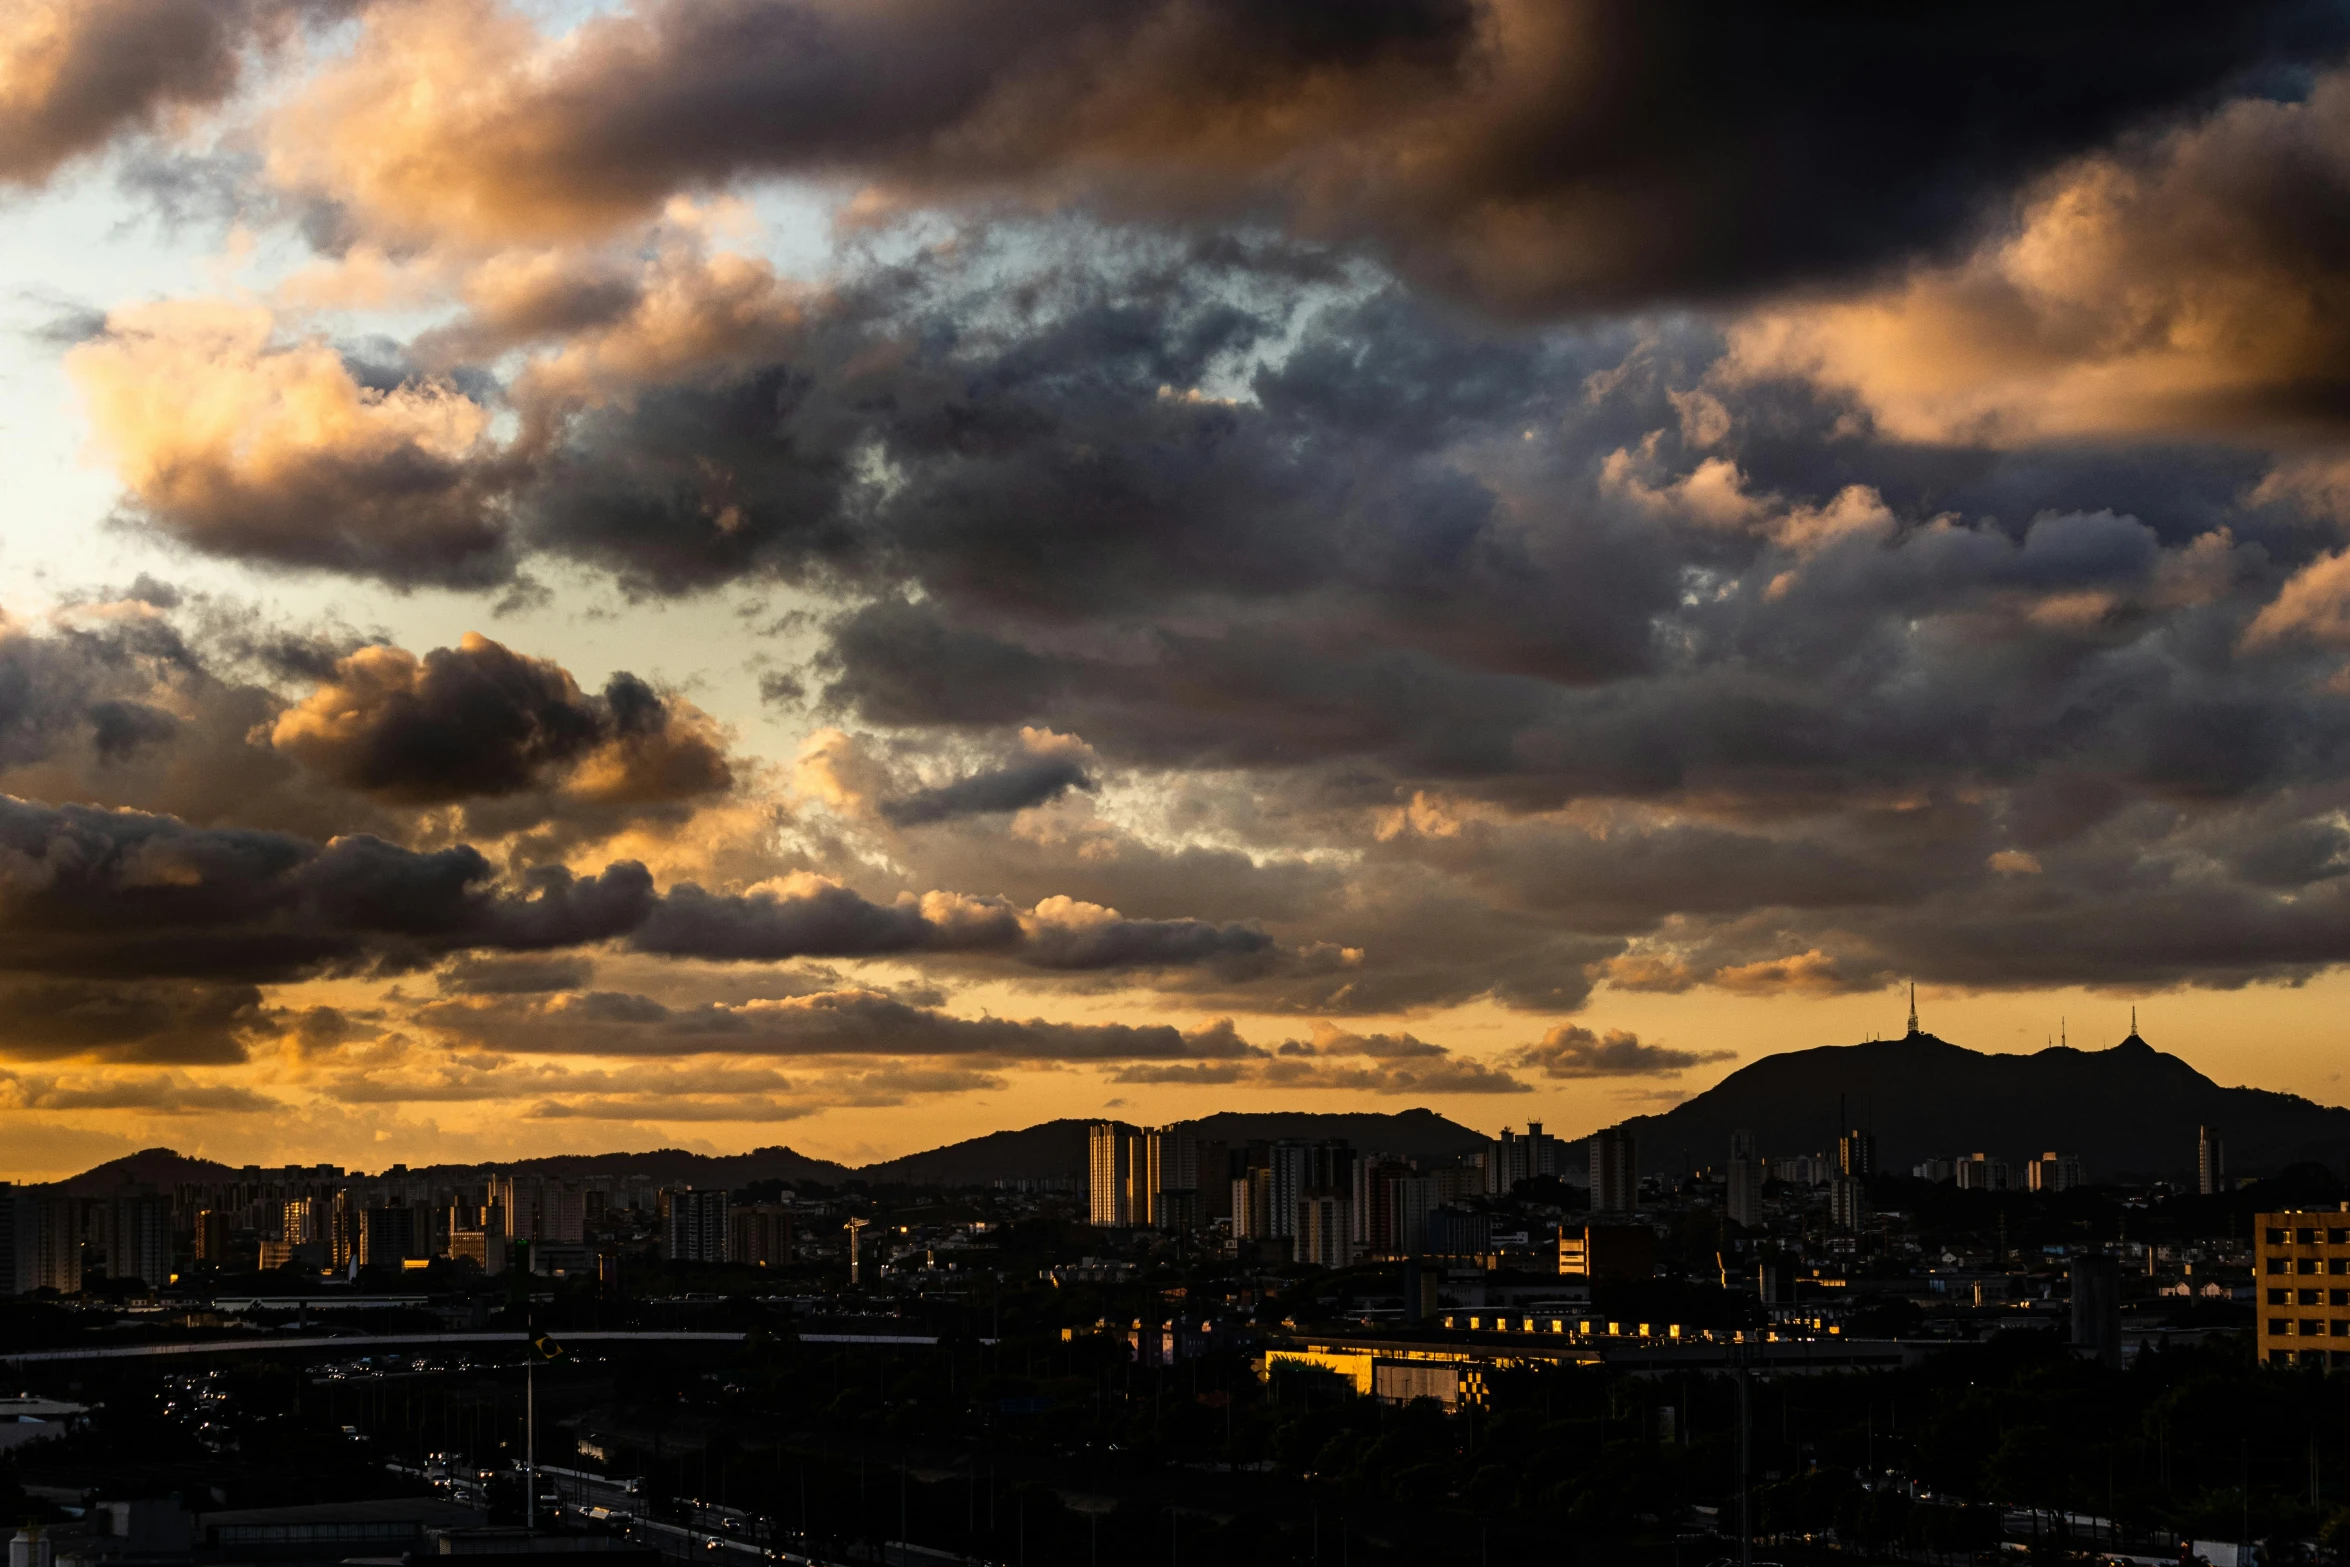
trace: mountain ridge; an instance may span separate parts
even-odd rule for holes
[[[2129,1176],[2176,1179],[2193,1176],[2198,1127],[2216,1125],[2226,1147],[2230,1175],[2261,1175],[2310,1159],[2339,1166],[2350,1153],[2350,1111],[2274,1090],[2223,1087],[2185,1061],[2154,1048],[2134,1030],[2121,1043],[2100,1051],[2057,1045],[2029,1053],[1981,1053],[1922,1031],[1899,1039],[1776,1053],[1750,1063],[1673,1109],[1621,1122],[1636,1137],[1643,1167],[1656,1172],[1721,1162],[1733,1130],[1753,1131],[1765,1157],[1832,1151],[1841,1099],[1847,1122],[1876,1136],[1880,1169],[1903,1172],[1922,1159],[1982,1151],[2014,1162],[2049,1150],[2081,1156],[2090,1179]]]
[[[702,1155],[679,1149],[556,1155],[510,1160],[395,1167],[411,1178],[438,1179],[484,1170],[567,1178],[623,1173],[736,1187],[767,1180],[892,1184],[983,1185],[998,1180],[1045,1180],[1084,1175],[1087,1129],[1097,1118],[1060,1118],[1024,1128],[1008,1129],[859,1167],[819,1159],[778,1144],[737,1155]],[[1486,1136],[1423,1107],[1400,1112],[1219,1112],[1189,1123],[1201,1136],[1238,1142],[1252,1139],[1346,1137],[1364,1149],[1428,1158],[1449,1158],[1484,1145]],[[234,1179],[243,1168],[158,1147],[120,1157],[52,1184],[80,1196],[100,1194],[130,1183],[160,1186]],[[360,1178],[381,1179],[389,1171],[375,1171]],[[265,1173],[285,1166],[260,1166]]]

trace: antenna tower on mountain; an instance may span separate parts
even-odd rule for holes
[[[1915,985],[1913,980],[1909,987],[1909,1010],[1907,1024],[1907,1037],[1916,1037],[1921,1033],[1916,1006]]]

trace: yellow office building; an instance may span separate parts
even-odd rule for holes
[[[2350,1203],[2337,1210],[2264,1213],[2255,1217],[2258,1358],[2266,1363],[2310,1365],[2350,1371]]]

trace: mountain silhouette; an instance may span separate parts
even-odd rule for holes
[[[1751,1130],[1766,1157],[1834,1151],[1840,1098],[1847,1123],[1875,1134],[1880,1171],[1905,1174],[1919,1160],[1981,1151],[2013,1162],[2051,1150],[2081,1156],[2088,1177],[2193,1178],[2199,1126],[2215,1125],[2223,1136],[2230,1175],[2259,1175],[2313,1159],[2339,1168],[2350,1149],[2350,1110],[2264,1089],[2221,1086],[2182,1060],[2153,1048],[2134,1030],[2121,1044],[2093,1052],[2059,1045],[2025,1055],[1976,1052],[1923,1032],[1894,1040],[1780,1053],[1756,1061],[1668,1112],[1630,1119],[1643,1170],[1660,1173],[1720,1163],[1727,1157],[1732,1131]]]
[[[489,1171],[572,1180],[592,1175],[645,1177],[665,1183],[734,1188],[763,1181],[964,1186],[1002,1181],[1084,1177],[1090,1119],[1059,1119],[1022,1129],[1002,1131],[858,1168],[804,1155],[780,1145],[736,1155],[712,1156],[675,1149],[552,1156],[470,1164],[399,1167],[410,1178],[447,1183]],[[1485,1146],[1486,1135],[1421,1107],[1396,1113],[1222,1112],[1188,1124],[1200,1137],[1238,1144],[1252,1140],[1345,1138],[1361,1151],[1396,1153],[1440,1163]],[[218,1183],[238,1176],[235,1166],[159,1148],[120,1157],[57,1184],[78,1195],[103,1195],[129,1184],[167,1190],[178,1184]],[[1201,1171],[1202,1182],[1219,1178],[1222,1172]]]

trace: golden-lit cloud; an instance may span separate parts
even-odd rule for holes
[[[103,334],[70,350],[65,364],[88,410],[95,446],[118,474],[132,503],[162,532],[197,547],[259,554],[288,564],[365,571],[424,550],[458,581],[482,573],[502,548],[494,485],[484,469],[495,457],[488,411],[449,384],[419,379],[384,389],[365,384],[335,349],[316,339],[281,340],[268,309],[224,300],[185,300],[128,307],[110,315]]]
[[[1907,441],[2008,445],[2186,430],[2242,439],[2339,426],[2338,366],[2350,344],[2350,275],[2323,237],[2350,215],[2350,73],[2323,73],[2303,98],[2240,97],[2186,125],[2088,155],[2061,168],[2020,198],[2013,222],[1955,264],[1926,266],[1887,288],[1760,311],[1733,325],[1726,380],[1796,374],[1852,395],[1883,433]]]

